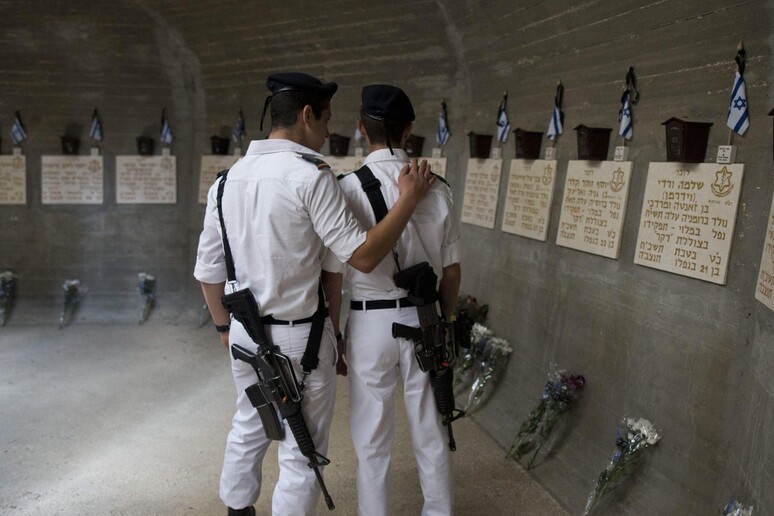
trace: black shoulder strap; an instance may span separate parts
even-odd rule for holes
[[[381,191],[381,183],[373,174],[368,166],[365,165],[353,173],[357,176],[361,183],[361,185],[367,196],[374,212],[376,225],[388,214],[388,209],[383,195]],[[397,253],[393,247],[392,254],[398,271],[402,270],[401,269]]]
[[[221,229],[228,281],[233,282],[236,280],[235,275],[235,269],[232,255],[229,243],[227,237],[226,229],[222,209],[222,199],[224,191],[224,188],[228,173],[228,170],[223,170],[218,175],[220,179],[219,182],[217,194],[217,206]]]
[[[384,198],[381,192],[381,183],[373,174],[369,167],[365,165],[354,172],[360,181],[363,189],[366,193],[373,210],[377,224],[387,215],[388,211]]]

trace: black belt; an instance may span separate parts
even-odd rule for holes
[[[353,310],[362,310],[364,309],[363,305],[365,304],[365,310],[392,309],[400,307],[401,308],[417,306],[406,298],[400,298],[402,299],[384,300],[358,301],[350,301],[350,308]]]
[[[312,322],[314,318],[314,315],[306,318],[293,321],[279,320],[270,315],[267,316],[261,316],[261,322],[265,325],[298,325]]]

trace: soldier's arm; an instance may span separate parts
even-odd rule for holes
[[[223,306],[221,302],[221,298],[224,294],[225,282],[215,284],[200,282],[205,300],[215,325],[222,326],[230,323],[230,318],[229,314]],[[223,345],[228,349],[229,345],[228,339],[229,337],[229,332],[219,333]]]
[[[453,315],[458,295],[461,282],[461,268],[459,263],[455,263],[443,268],[442,275],[439,287],[439,299],[442,312],[447,320]]]

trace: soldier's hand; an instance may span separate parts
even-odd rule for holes
[[[419,164],[415,158],[408,164],[403,167],[398,178],[398,187],[401,195],[408,195],[417,203],[424,198],[436,181],[436,177],[432,174],[429,166],[426,160],[422,160]]]
[[[219,334],[222,343],[227,350],[229,349],[229,333],[227,330],[226,332],[220,333]]]

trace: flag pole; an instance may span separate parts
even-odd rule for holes
[[[743,76],[744,68],[744,49],[743,42],[740,40],[737,47],[737,55],[735,58],[737,65],[737,70],[741,76]],[[729,127],[728,144],[726,145],[731,146],[733,141],[734,130]]]

